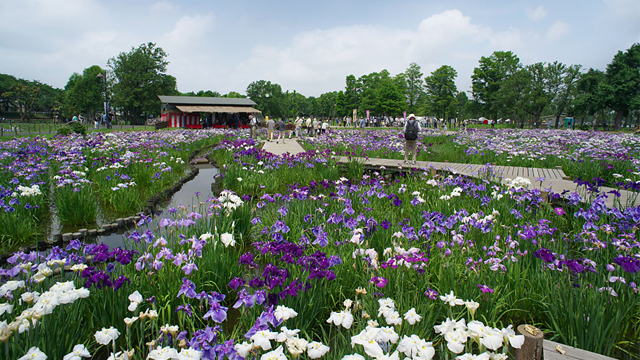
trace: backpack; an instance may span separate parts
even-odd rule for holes
[[[407,140],[416,140],[418,136],[418,131],[415,120],[411,121],[408,121],[407,124],[406,130],[404,136],[406,141]]]

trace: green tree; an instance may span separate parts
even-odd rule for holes
[[[468,116],[469,99],[465,91],[461,91],[456,94],[456,101],[458,110],[457,115],[458,122],[468,118],[467,114]]]
[[[227,94],[226,94],[222,97],[231,98],[246,98],[246,96],[234,91],[232,91]]]
[[[624,52],[620,51],[615,55],[612,62],[607,66],[606,73],[606,82],[604,83],[606,98],[606,105],[616,112],[614,127],[617,131],[620,127],[623,117],[627,116],[632,108],[640,105],[640,43],[636,43]]]
[[[265,116],[278,117],[286,116],[286,97],[280,85],[264,80],[259,80],[250,83],[247,87],[246,93],[249,98],[257,104],[256,107],[258,110],[262,111]]]
[[[150,42],[141,45],[137,48],[132,48],[130,52],[123,52],[107,61],[115,77],[113,87],[113,102],[116,107],[121,107],[129,120],[139,118],[141,114],[157,113],[160,108],[160,102],[157,95],[177,95],[176,80],[173,76],[166,74],[166,69],[168,64],[166,51]]]
[[[547,64],[539,62],[525,67],[523,71],[524,78],[526,82],[522,92],[523,96],[521,103],[522,108],[533,117],[533,122],[535,127],[539,127],[540,123],[540,117],[542,113],[556,97],[562,84],[562,76],[565,66],[557,62]]]
[[[499,108],[503,109],[501,113],[503,117],[511,118],[513,124],[520,123],[520,127],[524,127],[525,115],[526,112],[523,109],[523,103],[525,99],[524,94],[524,90],[529,85],[530,79],[529,74],[524,68],[519,68],[517,71],[504,80],[495,97],[495,102]]]
[[[602,111],[605,107],[605,96],[603,93],[603,85],[606,79],[605,77],[605,73],[596,69],[591,68],[581,76],[577,83],[577,92],[575,100],[575,108],[577,113],[581,115],[582,120],[581,125],[583,122],[585,117],[589,116],[593,116],[592,127],[595,130],[598,118],[598,112]]]
[[[419,65],[414,62],[412,62],[409,66],[404,73],[404,77],[406,81],[406,89],[405,93],[409,112],[414,114],[418,106],[419,102],[423,97],[424,91],[424,85],[423,74]]]
[[[503,107],[504,103],[499,102],[497,98],[500,89],[506,79],[518,71],[521,66],[519,58],[510,51],[497,51],[488,57],[481,57],[478,67],[474,68],[472,76],[472,87],[474,98],[478,100],[484,107],[487,114],[497,119],[500,111],[505,109]]]
[[[84,114],[88,118],[103,108],[105,87],[103,78],[96,76],[99,74],[105,74],[105,71],[95,64],[94,66],[84,69],[82,74],[74,73],[71,75],[65,87],[63,108],[66,115],[71,116],[75,114]]]
[[[358,99],[359,93],[362,93],[362,82],[357,80],[353,74],[347,76],[345,81],[346,85],[344,92],[344,102],[350,106],[351,110],[359,108],[359,103],[362,104],[362,98]],[[348,116],[351,116],[352,112],[350,112]]]
[[[579,81],[581,73],[580,70],[582,65],[571,65],[563,69],[562,78],[560,82],[560,87],[553,101],[552,105],[554,105],[554,114],[556,118],[555,126],[556,130],[559,126],[561,116],[567,109],[571,109],[576,93],[577,82]]]
[[[458,92],[455,83],[455,78],[457,77],[457,73],[455,69],[448,65],[444,65],[431,73],[431,75],[425,78],[427,98],[427,101],[431,110],[435,112],[436,117],[446,119],[457,112],[457,105],[456,96]]]
[[[378,100],[379,106],[376,106],[377,111],[375,115],[397,116],[401,114],[404,109],[406,109],[406,100],[403,92],[401,88],[402,84],[398,85],[397,77],[393,79],[388,77],[381,79],[378,94]]]
[[[20,79],[10,85],[8,91],[2,92],[2,98],[15,108],[19,113],[21,121],[29,122],[32,110],[38,99],[43,85],[38,81],[29,81]]]

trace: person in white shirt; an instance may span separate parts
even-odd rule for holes
[[[303,121],[302,118],[297,118],[295,122],[295,127],[296,135],[299,139],[301,136],[302,125]]]

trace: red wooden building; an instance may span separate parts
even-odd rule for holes
[[[161,122],[168,122],[168,127],[192,128],[221,127],[247,127],[248,123],[248,115],[253,114],[260,117],[261,112],[253,107],[257,104],[250,99],[244,98],[198,97],[177,96],[158,96],[162,103]]]

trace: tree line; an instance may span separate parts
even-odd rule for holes
[[[553,115],[557,127],[563,115],[589,121],[593,128],[611,123],[616,130],[623,126],[640,124],[640,44],[635,44],[625,51],[618,51],[604,71],[560,62],[523,64],[512,51],[497,51],[488,56],[482,56],[473,71],[471,92],[459,91],[456,86],[457,71],[449,65],[444,65],[425,76],[417,63],[411,63],[403,73],[392,75],[385,69],[355,78],[353,74],[346,76],[344,89],[308,97],[296,91],[283,90],[279,84],[266,80],[253,81],[246,87],[246,95],[233,91],[224,95],[212,90],[183,93],[178,92],[176,78],[166,73],[168,55],[153,43],[147,43],[120,54],[108,60],[106,69],[94,65],[71,75],[64,89],[56,89],[36,81],[17,79],[10,75],[0,74],[0,111],[7,111],[11,108],[19,112],[21,120],[28,121],[32,111],[51,112],[64,118],[76,114],[91,115],[102,111],[105,100],[129,121],[142,121],[151,114],[158,114],[161,105],[156,95],[247,97],[258,103],[256,107],[264,113],[273,117],[286,117],[309,116],[330,118],[352,116],[354,108],[361,117],[367,109],[372,116],[402,117],[403,112],[446,119],[456,118],[460,119],[484,117],[491,119],[511,119],[516,125],[540,127],[542,115]]]

